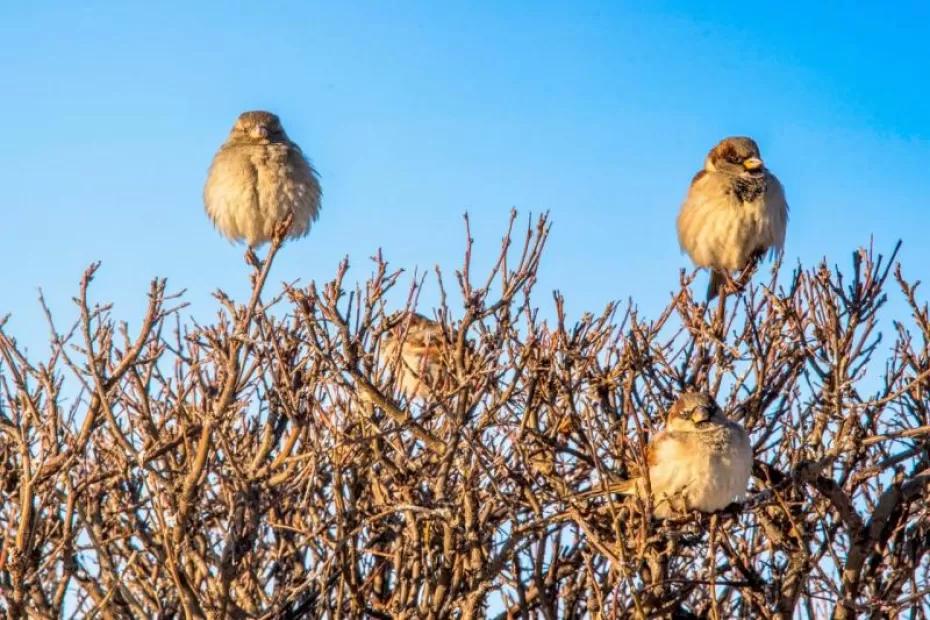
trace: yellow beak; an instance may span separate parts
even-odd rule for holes
[[[750,171],[754,171],[759,169],[763,167],[763,162],[760,158],[751,157],[744,160],[743,165],[746,170]]]

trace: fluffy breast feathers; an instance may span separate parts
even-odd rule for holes
[[[678,512],[695,509],[707,512],[721,510],[732,502],[744,500],[752,465],[752,454],[747,434],[739,425],[729,422],[694,432],[663,431],[650,443],[647,453],[650,483],[656,516],[664,518]],[[645,491],[645,482],[639,479],[636,490],[641,493]]]
[[[206,211],[217,229],[230,240],[243,240],[253,248],[270,240],[277,225],[291,212],[294,217],[287,237],[296,238],[306,235],[319,213],[321,201],[321,188],[316,173],[305,158],[298,146],[290,141],[252,144],[239,141],[225,143],[214,157],[204,189],[204,202]]]
[[[695,177],[678,217],[677,225],[679,242],[697,266],[728,271],[743,269],[754,253],[781,252],[783,248],[788,217],[788,208],[781,183],[768,172],[760,180],[760,192],[742,191],[733,176],[716,172],[704,172]],[[741,197],[755,196],[750,202],[744,202]]]

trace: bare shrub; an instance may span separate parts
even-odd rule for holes
[[[915,618],[927,618],[929,529],[926,495],[930,476],[930,315],[894,262],[859,250],[849,277],[825,265],[784,276],[784,286],[753,285],[721,311],[694,301],[686,275],[670,305],[654,320],[617,304],[573,322],[556,295],[556,320],[540,320],[531,295],[549,225],[542,217],[515,240],[509,233],[493,270],[479,279],[471,271],[471,247],[456,278],[464,307],[451,309],[446,293],[432,315],[442,324],[442,380],[430,385],[425,399],[401,396],[377,351],[397,309],[387,302],[400,277],[378,256],[373,276],[360,288],[346,284],[347,263],[325,286],[287,287],[266,302],[261,298],[278,243],[253,274],[253,293],[243,306],[218,292],[221,309],[214,324],[200,325],[181,319],[181,303],[160,279],[152,283],[147,314],[133,334],[88,295],[96,265],[85,272],[77,301],[81,319],[61,330],[50,318],[52,350],[47,360],[32,360],[0,324],[0,489],[0,592],[7,617],[199,618],[684,617],[889,617],[909,609]],[[666,521],[652,520],[648,503],[580,495],[598,482],[625,476],[676,395],[688,388],[707,390],[751,432],[756,459],[748,503],[720,513]],[[880,342],[878,319],[889,289],[900,289],[912,315],[890,323],[894,343]]]

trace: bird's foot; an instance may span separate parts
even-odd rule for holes
[[[244,257],[247,264],[251,266],[256,270],[260,270],[262,267],[262,263],[255,253],[251,246],[246,249]]]
[[[749,260],[746,264],[740,271],[736,279],[741,289],[747,285],[757,270],[760,263],[764,255],[764,252],[757,250],[750,256]]]
[[[722,288],[725,295],[731,295],[740,293],[745,286],[747,281],[744,278],[742,273],[739,274],[735,280],[729,272],[723,272],[724,280]]]

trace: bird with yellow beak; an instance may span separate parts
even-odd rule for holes
[[[783,251],[788,215],[788,207],[781,183],[765,166],[756,141],[747,137],[727,137],[712,148],[705,159],[704,168],[694,176],[677,220],[679,244],[697,266],[712,270],[707,295],[709,301],[721,291],[734,291],[738,289],[730,274],[734,271],[745,270],[768,253],[775,254]]]

